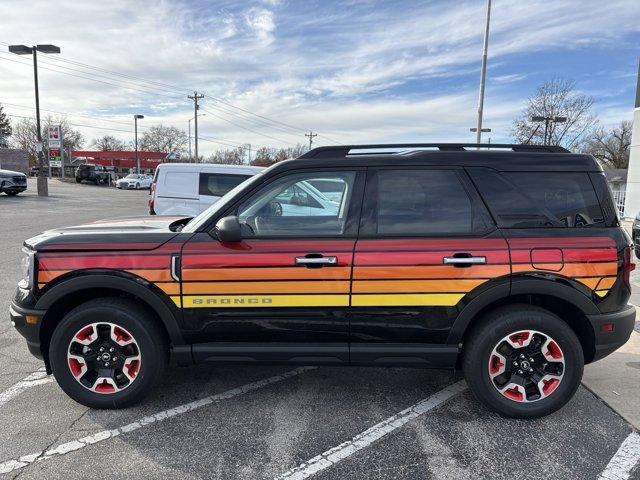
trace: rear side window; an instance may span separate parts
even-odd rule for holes
[[[199,195],[218,196],[222,196],[251,176],[249,175],[226,174],[214,173],[208,173],[202,172],[199,176]]]
[[[424,236],[448,234],[470,234],[473,230],[473,213],[472,202],[461,181],[457,171],[451,170],[416,169],[412,170],[381,170],[377,172],[377,200],[374,215],[376,234],[384,236]]]
[[[470,168],[469,172],[498,224],[502,228],[514,228],[587,227],[593,225],[604,226],[604,216],[588,173],[560,172],[497,172],[482,168]]]

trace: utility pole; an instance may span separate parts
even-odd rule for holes
[[[204,95],[197,93],[195,90],[193,96],[187,96],[194,101],[194,125],[195,143],[194,141],[195,147],[195,161],[197,164],[199,160],[198,153],[198,111],[199,109],[198,100],[204,98]]]
[[[484,39],[481,73],[477,118],[476,143],[481,144],[482,125],[483,115],[484,97],[486,76],[486,72],[488,51],[489,30],[490,22],[491,0],[487,0],[487,6],[486,21]]]
[[[313,149],[312,148],[312,146],[313,138],[317,136],[317,134],[315,134],[311,131],[307,134],[304,135],[309,138],[309,150]]]

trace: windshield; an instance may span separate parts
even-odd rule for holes
[[[266,169],[247,179],[229,191],[200,214],[192,219],[182,230],[182,232],[193,233],[213,215],[225,208],[227,204],[231,202],[236,195],[243,190],[258,181],[269,169]]]
[[[125,177],[123,178],[137,178],[137,175],[135,174],[130,174]]]

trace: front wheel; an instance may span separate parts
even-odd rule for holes
[[[168,360],[168,347],[163,333],[147,311],[131,301],[117,298],[103,298],[89,301],[76,308],[66,315],[54,331],[49,348],[49,356],[53,373],[60,387],[76,402],[92,408],[122,408],[137,403],[146,396],[162,376]]]
[[[581,345],[573,330],[561,319],[552,313],[539,307],[523,304],[503,307],[489,313],[468,333],[463,352],[463,366],[467,382],[475,397],[488,407],[507,417],[524,418],[535,418],[547,415],[559,409],[570,400],[579,386],[583,373],[584,357]]]

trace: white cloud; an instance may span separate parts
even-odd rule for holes
[[[254,7],[249,9],[245,15],[245,20],[248,27],[262,40],[270,43],[273,39],[273,33],[275,29],[274,13],[270,10]]]

